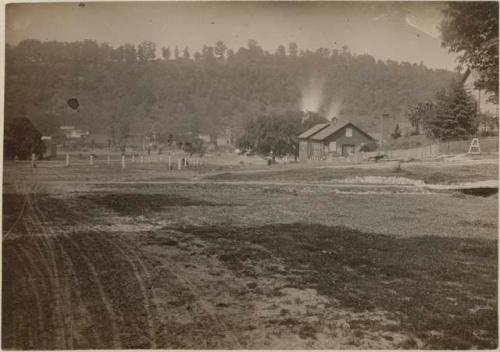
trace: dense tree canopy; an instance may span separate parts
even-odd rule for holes
[[[486,1],[466,2],[459,1],[447,3],[447,7],[444,11],[445,16],[441,26],[443,41],[443,46],[448,47],[450,51],[455,52],[460,54],[459,59],[460,65],[479,72],[479,78],[475,83],[476,88],[484,90],[492,94],[492,100],[498,103],[498,78],[499,74],[498,65],[499,43],[498,34],[499,30],[498,23],[498,1]]]
[[[450,140],[468,138],[475,134],[478,128],[477,109],[476,102],[459,81],[450,85],[449,89],[443,89],[437,92],[434,100],[419,104],[410,110],[408,114],[411,122],[416,126],[422,126],[427,136],[442,140]]]
[[[179,48],[162,48],[156,56],[154,43],[145,41],[136,46],[130,43],[114,48],[107,44],[88,41],[68,43],[25,40],[14,46],[7,45],[5,119],[12,120],[23,108],[43,134],[52,134],[61,125],[72,125],[96,133],[105,134],[118,144],[124,133],[147,133],[154,130],[158,133],[170,133],[197,132],[211,134],[230,129],[237,134],[243,132],[245,125],[259,116],[270,116],[300,109],[305,87],[309,88],[311,77],[321,77],[323,101],[317,107],[319,113],[330,118],[333,103],[338,102],[335,113],[339,118],[349,120],[368,130],[376,129],[379,116],[383,113],[388,113],[403,122],[405,111],[417,101],[427,100],[452,80],[455,74],[444,70],[430,70],[423,65],[376,60],[371,55],[353,55],[347,47],[336,49],[321,48],[315,51],[301,50],[295,43],[279,46],[274,54],[263,50],[256,41],[249,41],[247,46],[236,50],[228,49],[222,40],[213,46],[205,45],[200,52],[180,52]],[[78,111],[71,110],[65,102],[74,97],[81,103]]]

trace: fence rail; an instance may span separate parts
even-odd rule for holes
[[[98,157],[92,154],[82,155],[77,156],[66,153],[64,159],[52,160],[37,160],[34,153],[31,157],[31,160],[17,160],[9,161],[14,163],[30,165],[33,167],[59,167],[66,168],[74,166],[79,166],[116,165],[121,165],[122,170],[126,168],[130,165],[153,164],[164,164],[168,170],[178,170],[195,168],[206,164],[203,158],[180,157],[162,156],[129,156],[131,157],[122,156],[118,159],[112,157],[107,155],[101,155]]]
[[[435,157],[441,154],[463,154],[468,152],[472,140],[460,140],[458,141],[453,141],[439,142],[420,147],[407,149],[389,150],[373,152],[368,152],[362,153],[362,158],[367,159],[372,158],[378,155],[385,155],[390,159],[401,159],[405,160],[414,159],[426,159]],[[479,138],[480,150],[487,153],[498,152],[499,148],[499,142],[498,138]]]

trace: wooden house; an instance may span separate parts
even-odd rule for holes
[[[338,156],[343,156],[345,157],[353,155],[360,149],[362,145],[368,144],[376,142],[374,138],[350,122],[341,125],[333,124],[319,124],[299,135],[299,158],[301,161],[314,160],[324,160],[329,156],[333,157]]]

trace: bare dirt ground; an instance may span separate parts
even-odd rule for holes
[[[368,175],[351,168],[279,171],[256,176],[254,171],[238,176],[227,176],[230,170],[208,166],[204,169],[167,173],[159,167],[139,165],[121,171],[118,167],[31,168],[20,164],[7,164],[4,169],[3,224],[2,347],[10,349],[170,348],[445,348],[497,348],[497,262],[498,202],[496,197],[478,197],[454,193],[434,193],[410,186],[332,185],[329,179]],[[460,171],[445,168],[439,171],[462,181],[475,181],[474,172],[484,179],[493,179],[496,173],[490,166],[476,167]],[[387,167],[383,176],[389,176],[393,169]]]

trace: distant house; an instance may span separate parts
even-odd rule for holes
[[[211,143],[214,144],[215,149],[219,149],[226,150],[233,148],[233,135],[231,130],[227,128],[224,132],[217,135],[211,137]]]
[[[298,136],[299,142],[299,157],[300,161],[315,160],[322,160],[329,156],[348,156],[352,155],[358,151],[362,145],[372,143],[376,141],[374,138],[350,122],[343,124],[319,124],[306,131]]]
[[[88,135],[88,132],[84,132],[78,129],[77,129],[73,126],[60,126],[60,129],[63,133],[66,139],[79,139],[86,135]]]

